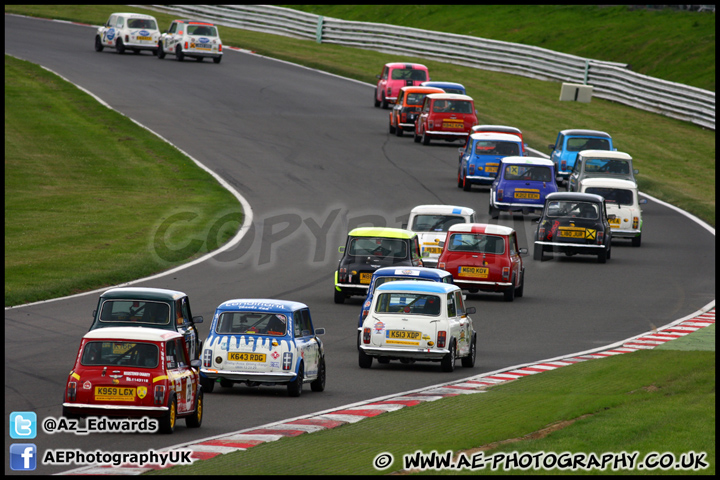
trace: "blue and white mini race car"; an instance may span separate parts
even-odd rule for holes
[[[489,213],[492,219],[497,219],[501,211],[526,213],[541,212],[544,208],[546,195],[558,191],[554,167],[554,163],[550,160],[539,158],[519,156],[502,158],[498,174],[491,187],[489,202]]]
[[[324,391],[326,374],[323,343],[317,336],[325,333],[323,328],[314,329],[308,306],[298,302],[270,299],[234,299],[222,303],[216,309],[209,334],[204,346],[201,371],[201,384],[205,392],[211,393],[218,380],[222,387],[231,387],[235,383],[244,383],[249,386],[285,384],[290,397],[301,396],[303,383],[310,383],[312,391]]]

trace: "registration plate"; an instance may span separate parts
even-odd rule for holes
[[[139,36],[138,35],[137,40],[144,40],[151,41],[152,39],[152,37],[146,36]]]
[[[582,238],[582,239],[586,238],[586,234],[585,229],[578,229],[572,230],[560,229],[558,233],[558,237],[569,238]]]
[[[616,228],[620,227],[621,221],[621,219],[619,218],[612,218],[614,219],[609,219],[609,224],[610,222],[611,227]]]
[[[440,247],[423,247],[423,252],[427,254],[438,254],[442,253],[442,248]]]
[[[416,340],[420,340],[421,336],[421,332],[414,331],[396,330],[387,330],[387,338],[394,339]]]
[[[360,283],[363,284],[370,284],[372,276],[372,273],[360,273]]]
[[[485,167],[485,171],[489,173],[497,173],[498,169],[498,165],[497,164],[495,165],[488,165]]]
[[[135,388],[127,387],[95,387],[95,401],[124,401],[131,402],[135,400]]]
[[[459,269],[459,275],[469,277],[486,278],[489,273],[489,268],[483,267],[479,267],[461,266]]]
[[[464,126],[464,121],[460,120],[462,121],[443,121],[443,128],[451,128],[462,129]]]
[[[244,352],[228,352],[228,361],[254,362],[266,362],[266,356],[267,355],[263,354]]]
[[[539,200],[541,194],[537,193],[527,192],[519,192],[517,190],[514,194],[514,198],[519,199],[528,199]]]

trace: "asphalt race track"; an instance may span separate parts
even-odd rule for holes
[[[214,308],[224,300],[246,297],[281,298],[309,304],[315,326],[326,328],[327,387],[324,393],[311,392],[307,384],[300,398],[288,398],[284,387],[218,389],[205,397],[205,417],[201,429],[187,429],[181,420],[173,435],[106,434],[84,435],[39,433],[34,441],[39,453],[56,448],[114,451],[145,451],[261,425],[385,395],[442,383],[510,366],[595,348],[651,330],[702,308],[715,298],[715,238],[706,229],[675,211],[651,200],[643,209],[644,227],[642,248],[632,248],[627,241],[613,243],[612,258],[603,266],[593,257],[564,257],[540,263],[532,260],[533,219],[502,214],[498,222],[518,230],[521,247],[527,247],[525,296],[507,304],[498,293],[468,296],[468,305],[478,308],[473,320],[479,333],[477,366],[444,374],[436,363],[374,365],[369,371],[357,366],[356,327],[361,301],[357,296],[340,306],[333,303],[333,273],[348,229],[369,223],[399,227],[414,205],[437,203],[474,207],[481,222],[489,222],[487,189],[476,187],[469,193],[456,188],[457,143],[434,142],[429,146],[416,145],[408,135],[400,138],[387,134],[387,111],[372,107],[372,86],[226,48],[223,63],[162,60],[146,53],[118,55],[110,48],[99,54],[93,50],[94,28],[6,15],[5,20],[5,53],[46,67],[89,91],[119,111],[164,137],[229,182],[253,206],[254,226],[240,245],[196,266],[139,285],[181,290],[190,295],[194,315],[204,315],[200,334],[205,339]],[[38,420],[60,416],[65,383],[82,335],[88,330],[98,294],[93,294],[5,310],[5,419],[14,411],[36,411]],[[75,466],[47,467],[39,464],[35,474],[64,472]],[[13,441],[6,432],[6,452]]]

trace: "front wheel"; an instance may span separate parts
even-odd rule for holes
[[[162,44],[162,42],[159,42],[157,52],[157,57],[158,59],[162,59],[165,58],[166,53],[164,51]]]
[[[462,366],[466,368],[470,368],[474,367],[475,362],[476,358],[476,335],[473,335],[469,355],[461,359]]]
[[[325,387],[326,377],[326,370],[324,358],[322,358],[319,363],[318,368],[318,375],[316,379],[310,385],[312,391],[316,392],[320,392],[324,391]]]
[[[198,393],[196,401],[195,410],[192,415],[186,418],[186,426],[189,428],[198,428],[202,425],[203,411],[203,392],[201,388]]]
[[[184,59],[184,54],[180,45],[179,44],[176,48],[176,60],[182,62]]]
[[[125,47],[123,42],[121,38],[118,38],[116,44],[116,50],[118,54],[123,54],[125,51]]]
[[[102,52],[104,48],[101,41],[100,36],[96,36],[95,39],[95,47],[94,47],[96,52]]]

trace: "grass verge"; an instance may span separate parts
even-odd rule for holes
[[[256,474],[331,475],[365,475],[403,471],[403,456],[418,452],[465,452],[469,456],[482,446],[485,458],[500,452],[535,453],[539,452],[574,453],[639,452],[639,461],[652,452],[672,452],[677,459],[685,452],[704,453],[709,468],[690,473],[715,474],[715,353],[651,350],[588,361],[493,387],[485,393],[453,397],[422,404],[332,429],[262,444],[247,450],[218,456],[189,466],[182,466],[151,472],[158,475],[252,475]],[[460,470],[426,471],[431,474],[524,473],[586,473],[582,471],[530,470],[492,471],[488,468],[478,471]],[[373,467],[374,456],[385,452],[392,453],[395,462],[382,472]],[[606,470],[591,473],[613,474],[642,473],[681,473],[677,470]]]
[[[242,214],[235,198],[208,174],[173,147],[125,117],[99,104],[96,100],[53,74],[30,63],[5,56],[5,306],[62,296],[140,278],[188,261],[227,241],[239,227]],[[234,220],[213,231],[220,214],[235,211]]]

